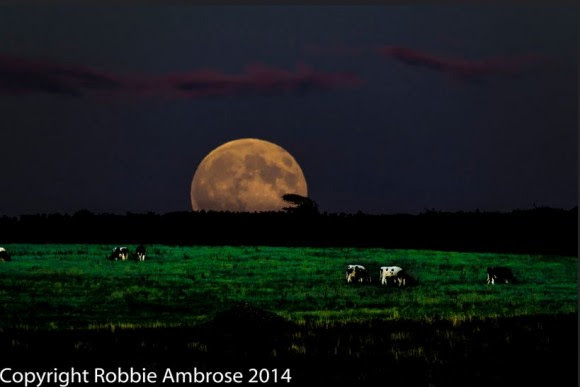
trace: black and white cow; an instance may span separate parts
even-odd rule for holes
[[[346,271],[346,283],[370,283],[371,279],[370,275],[368,271],[364,266],[360,265],[352,264],[354,265],[348,265]]]
[[[517,281],[512,272],[510,268],[505,267],[501,267],[487,267],[487,284],[495,284],[496,282],[503,283],[516,283]]]
[[[111,255],[109,256],[109,260],[115,261],[120,260],[124,261],[128,259],[129,255],[129,251],[127,247],[115,247],[112,251]]]
[[[364,268],[364,266],[351,264],[352,265],[348,265],[346,269],[346,279],[347,283],[353,282],[352,281],[352,279],[354,275],[355,270],[357,267]]]
[[[11,257],[8,253],[5,248],[1,247],[0,248],[0,262],[6,262],[11,261]]]
[[[398,282],[397,279],[397,274],[403,270],[401,267],[395,266],[382,266],[380,269],[380,276],[379,278],[382,285],[388,285],[390,281],[391,282],[394,283]]]
[[[136,259],[139,261],[144,261],[146,256],[146,249],[143,245],[139,245],[136,249]]]

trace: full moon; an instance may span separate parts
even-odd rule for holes
[[[200,163],[194,175],[191,185],[191,203],[193,211],[204,210],[246,212],[277,211],[290,204],[282,200],[281,196],[289,193],[307,196],[307,184],[301,168],[292,155],[281,147],[270,142],[258,139],[246,138],[228,142],[211,151]]]

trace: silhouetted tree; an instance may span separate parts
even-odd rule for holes
[[[310,215],[319,214],[318,205],[314,200],[307,197],[302,196],[297,194],[286,194],[282,196],[283,200],[294,205],[290,207],[285,207],[282,209],[288,213]]]

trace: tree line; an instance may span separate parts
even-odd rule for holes
[[[152,213],[98,214],[83,210],[70,214],[38,214],[15,217],[0,216],[0,243],[91,243],[207,245],[254,245],[344,247],[375,247],[399,249],[421,249],[567,255],[576,256],[578,249],[578,208],[569,210],[544,208],[506,212],[446,212],[429,210],[417,215],[403,214],[373,215],[369,214],[321,213],[316,210],[246,213],[201,211],[193,212]]]

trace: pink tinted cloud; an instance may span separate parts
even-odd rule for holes
[[[213,69],[202,69],[159,76],[148,75],[130,76],[118,76],[84,67],[51,63],[43,61],[15,58],[0,54],[0,94],[17,94],[44,93],[78,97],[97,91],[115,94],[128,94],[181,98],[198,98],[228,96],[259,95],[273,95],[289,93],[305,94],[311,91],[331,90],[344,87],[354,87],[362,83],[355,74],[344,72],[326,72],[316,71],[309,67],[301,65],[294,71],[279,69],[257,64],[249,66],[241,73],[231,74]]]
[[[164,77],[160,81],[167,90],[171,90],[179,96],[193,98],[220,96],[249,95],[268,95],[293,93],[302,95],[315,90],[319,91],[328,90],[344,87],[356,87],[362,82],[355,74],[346,72],[320,72],[304,65],[299,66],[295,72],[274,68],[259,64],[255,64],[246,67],[241,74],[231,74],[209,69],[173,74]]]
[[[0,93],[7,94],[46,93],[73,96],[81,96],[87,91],[92,90],[113,91],[120,90],[126,87],[125,82],[119,78],[115,76],[80,66],[66,65],[0,55]]]
[[[519,74],[525,70],[549,63],[549,59],[542,56],[533,54],[510,57],[498,57],[479,60],[470,60],[458,58],[453,58],[435,55],[399,46],[380,46],[374,49],[379,54],[386,58],[395,60],[413,66],[429,68],[441,72],[446,73],[454,77],[466,79],[471,79],[485,76],[500,75],[515,75]]]
[[[420,68],[428,68],[451,76],[458,79],[474,79],[487,76],[517,75],[529,70],[535,69],[554,63],[553,59],[542,55],[530,54],[507,57],[496,57],[478,60],[473,60],[449,57],[412,49],[407,47],[388,45],[352,47],[342,45],[324,46],[309,45],[304,48],[304,53],[312,55],[328,55],[359,56],[367,54],[378,54],[384,58]]]

